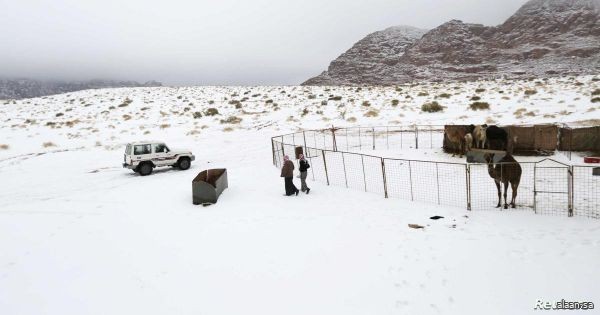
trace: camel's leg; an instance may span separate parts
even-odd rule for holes
[[[518,187],[518,183],[512,182],[511,181],[512,197],[511,204],[512,208],[516,208],[516,199]]]
[[[504,208],[506,209],[508,208],[507,199],[507,193],[508,185],[508,181],[503,181],[504,189]]]
[[[498,180],[494,180],[495,184],[497,188],[498,196],[498,203],[496,207],[497,208],[501,207],[501,192],[500,181]]]

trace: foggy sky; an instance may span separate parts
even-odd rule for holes
[[[500,24],[520,7],[526,0],[272,0],[173,0],[159,1],[137,0],[0,0],[0,77],[26,77],[40,79],[84,80],[96,78],[145,81],[154,80],[173,85],[237,85],[298,84],[326,69],[330,62],[367,34],[396,25],[407,25],[429,29],[452,19],[488,25]]]

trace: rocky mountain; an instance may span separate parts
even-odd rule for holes
[[[306,81],[303,85],[340,85],[361,84],[388,85],[420,80],[474,80],[479,78],[520,77],[540,77],[561,75],[600,74],[600,0],[530,0],[502,24],[493,27],[453,20],[443,24],[427,32],[407,27],[392,28],[369,35],[331,63],[327,71]]]
[[[0,79],[0,99],[19,99],[36,97],[90,89],[125,87],[147,87],[162,86],[161,82],[151,81],[143,83],[132,81],[98,80],[65,82],[67,81],[44,81],[28,79]]]

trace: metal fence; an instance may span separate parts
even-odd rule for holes
[[[359,152],[366,150],[440,148],[443,142],[443,126],[413,126],[407,127],[336,128],[321,130],[308,130],[271,138],[274,165],[281,168],[284,155],[295,156],[299,146],[310,163],[309,178],[326,184],[379,194],[387,198],[393,198],[465,208],[469,210],[495,210],[499,200],[498,191],[494,180],[490,174],[490,168],[498,170],[494,176],[501,179],[508,176],[509,163],[498,164],[458,163],[389,158]],[[533,211],[542,214],[600,218],[600,176],[592,176],[593,167],[569,165],[548,159],[537,162],[518,162],[521,169],[516,199],[516,209]],[[512,189],[508,189],[507,202],[511,201]],[[504,205],[504,190],[502,190],[502,205]]]

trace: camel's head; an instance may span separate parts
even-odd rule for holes
[[[484,153],[484,158],[487,163],[488,164],[492,164],[493,162],[494,154],[486,153],[485,155]]]

